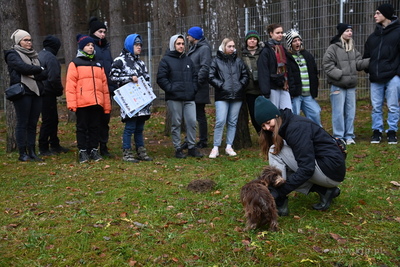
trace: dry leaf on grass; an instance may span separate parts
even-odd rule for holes
[[[400,187],[400,183],[395,181],[391,181],[390,183],[396,186]]]

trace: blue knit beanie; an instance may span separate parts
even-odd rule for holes
[[[188,30],[188,35],[193,37],[194,39],[199,40],[203,38],[204,37],[203,34],[203,30],[199,27],[195,26],[197,27],[193,27]]]
[[[82,49],[89,43],[93,43],[94,45],[94,39],[91,37],[87,35],[79,34],[78,34],[76,38],[78,43],[78,47],[80,50],[84,50]]]

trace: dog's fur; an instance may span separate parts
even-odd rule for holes
[[[281,171],[275,167],[271,166],[266,166],[258,178],[249,182],[241,188],[240,197],[242,203],[245,211],[246,223],[245,231],[263,227],[265,225],[267,225],[271,231],[278,231],[278,223],[277,221],[278,215],[275,201],[268,188],[268,186],[277,187],[282,185],[285,181],[282,177]]]

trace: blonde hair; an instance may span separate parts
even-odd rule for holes
[[[221,50],[224,54],[226,53],[226,49],[225,48],[227,44],[228,43],[232,41],[234,42],[234,40],[232,38],[228,37],[229,38],[224,38],[221,43],[220,48],[219,46],[220,52]]]
[[[274,151],[270,153],[275,154],[273,155],[279,154],[283,147],[283,139],[278,133],[280,128],[282,124],[282,119],[281,117],[277,117],[276,119],[275,117],[276,122],[273,133],[269,131],[263,130],[261,130],[259,136],[259,143],[261,148],[261,152],[264,157],[265,155],[265,159],[268,160],[268,156],[269,150],[272,145],[275,145],[274,150]]]
[[[346,52],[352,51],[354,48],[354,42],[352,38],[350,38],[347,42],[346,40],[342,38],[342,35],[340,38],[342,45]]]

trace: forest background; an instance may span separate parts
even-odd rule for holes
[[[365,40],[373,31],[375,26],[373,15],[379,5],[389,1],[366,0],[222,0],[176,0],[172,1],[158,0],[135,0],[131,1],[119,0],[108,1],[102,0],[41,0],[18,0],[14,1],[0,0],[1,15],[0,20],[0,47],[4,50],[10,49],[12,43],[9,37],[18,27],[27,30],[32,34],[34,47],[38,52],[42,47],[42,42],[46,35],[53,34],[62,39],[62,46],[58,56],[63,66],[63,77],[65,77],[66,65],[76,56],[76,33],[88,33],[88,21],[91,16],[95,16],[108,25],[107,39],[111,44],[112,57],[116,57],[121,51],[125,37],[132,33],[140,33],[145,41],[141,57],[146,63],[151,74],[153,87],[157,98],[154,105],[165,106],[164,94],[154,81],[160,59],[165,53],[170,36],[177,33],[185,34],[190,27],[199,26],[204,29],[205,35],[212,45],[214,55],[223,38],[229,36],[236,40],[239,56],[244,43],[244,36],[247,31],[255,29],[260,33],[262,40],[267,41],[266,26],[272,23],[281,23],[286,31],[293,27],[300,32],[305,47],[315,56],[320,72],[320,86],[319,99],[328,99],[329,88],[321,66],[322,57],[331,39],[337,32],[336,28],[337,22],[345,22],[353,25],[356,48],[362,53]],[[4,99],[0,103],[0,108],[6,110],[7,122],[7,151],[15,150],[15,141],[13,137],[15,119],[12,105],[7,105],[4,95],[4,89],[8,87],[9,81],[7,67],[2,56],[0,62],[0,94]],[[237,147],[247,147],[251,145],[245,141],[249,140],[247,112],[242,112],[238,127],[239,132],[235,141]],[[369,83],[367,75],[361,71],[358,87],[358,99],[369,98]],[[400,13],[400,1],[392,1],[396,15]],[[209,89],[213,99],[213,88]],[[65,100],[61,96],[60,101]]]

